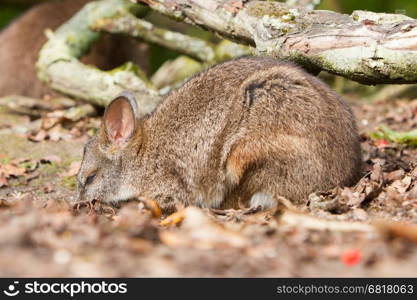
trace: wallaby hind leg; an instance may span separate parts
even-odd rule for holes
[[[284,174],[283,168],[271,161],[266,161],[262,164],[259,164],[258,167],[252,169],[248,169],[242,178],[240,182],[229,196],[231,197],[227,200],[232,202],[234,207],[242,206],[249,207],[256,207],[260,206],[264,209],[274,208],[278,203],[281,196],[296,204],[303,204],[307,199],[306,187],[309,183],[301,183],[295,182],[291,179],[292,175],[290,174]]]
[[[271,151],[271,147],[259,141],[254,140],[250,141],[246,140],[238,142],[231,152],[227,160],[226,167],[226,175],[229,181],[234,187],[231,192],[227,197],[227,202],[230,207],[237,208],[242,205],[247,206],[261,206],[264,208],[269,208],[275,205],[276,201],[277,191],[279,194],[279,189],[285,189],[288,185],[285,172],[288,165],[288,161],[280,166],[278,162],[285,157],[284,153],[280,155],[279,151]]]
[[[272,135],[267,139],[257,139],[248,134],[245,139],[236,143],[229,155],[226,164],[226,173],[228,179],[234,187],[230,195],[235,206],[235,202],[245,203],[246,206],[261,206],[267,209],[275,204],[280,195],[297,204],[305,203],[309,194],[321,188],[331,187],[333,183],[329,178],[328,169],[323,167],[323,162],[320,158],[309,155],[307,151],[317,146],[306,138],[278,135]],[[284,144],[286,148],[282,148]]]

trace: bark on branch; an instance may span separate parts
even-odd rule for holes
[[[119,33],[128,35],[140,40],[153,44],[155,44],[184,54],[203,62],[212,62],[215,57],[215,51],[212,45],[205,41],[200,39],[154,26],[152,23],[139,19],[130,13],[119,15],[111,18],[97,19],[91,27],[93,30],[111,33]]]
[[[103,0],[90,2],[76,15],[54,33],[49,32],[49,40],[42,49],[37,66],[39,78],[56,90],[91,103],[103,106],[122,90],[128,89],[135,93],[143,109],[150,112],[161,100],[161,95],[184,77],[206,65],[251,52],[247,45],[254,47],[259,55],[267,55],[294,61],[313,71],[324,70],[365,84],[388,83],[417,83],[417,21],[406,16],[358,11],[349,16],[328,11],[311,10],[306,7],[293,7],[283,3],[267,1],[194,0]],[[179,66],[188,61],[181,58],[174,65],[165,65],[154,79],[163,90],[156,89],[137,67],[129,63],[109,72],[102,71],[92,66],[86,66],[78,60],[98,38],[102,31],[126,34],[173,49],[203,62],[201,65],[194,62],[190,72],[184,72]],[[153,9],[178,20],[203,27],[239,44],[224,41],[217,45],[213,45],[198,39],[156,27],[150,23],[133,17],[143,6],[132,3],[145,3]],[[179,80],[167,81],[162,77],[168,73]],[[300,1],[299,2],[315,5],[317,1]],[[171,74],[172,70],[176,70],[176,74]]]
[[[145,3],[153,9],[173,18],[214,31],[225,38],[256,47],[258,54],[292,60],[312,70],[324,70],[366,84],[389,83],[417,83],[417,20],[401,15],[356,11],[349,15],[319,10],[314,11],[304,7],[289,8],[285,3],[261,1],[185,0],[133,0],[139,3]]]
[[[139,103],[145,112],[151,112],[161,99],[158,93],[136,65],[129,63],[111,71],[103,71],[91,66],[84,65],[77,59],[87,52],[90,46],[99,38],[100,34],[89,29],[92,23],[98,19],[111,17],[118,14],[137,13],[139,6],[123,0],[108,0],[89,3],[77,14],[54,33],[50,32],[48,41],[41,50],[37,65],[38,71],[38,77],[52,88],[65,94],[82,99],[97,105],[104,106],[119,93],[124,90],[129,90],[136,94]]]

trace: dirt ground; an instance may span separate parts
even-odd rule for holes
[[[416,147],[397,144],[383,138],[371,138],[370,132],[374,132],[378,126],[386,125],[395,130],[406,131],[417,128],[417,100],[368,103],[359,99],[349,99],[355,112],[363,139],[362,146],[366,172],[360,182],[354,187],[321,192],[311,195],[306,205],[295,209],[290,207],[267,213],[246,209],[221,211],[187,207],[162,222],[157,210],[151,203],[135,202],[124,203],[119,207],[110,207],[98,203],[88,206],[73,207],[71,203],[76,193],[75,175],[81,158],[83,144],[99,123],[99,117],[73,121],[56,115],[39,118],[35,115],[17,114],[3,108],[0,112],[0,276],[19,277],[50,276],[87,277],[128,276],[132,277],[221,276],[245,277],[306,276],[374,276],[417,277],[417,170],[415,162]]]

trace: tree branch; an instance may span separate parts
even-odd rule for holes
[[[289,8],[285,3],[257,1],[193,0],[135,0],[136,2],[146,4],[153,9],[173,18],[214,31],[223,37],[237,42],[255,46],[258,54],[292,60],[312,70],[324,70],[366,84],[389,83],[417,83],[417,21],[406,16],[362,11],[354,11],[351,16],[322,10],[313,11],[305,7]]]
[[[203,62],[212,62],[215,57],[215,52],[213,47],[207,42],[201,39],[192,37],[179,33],[160,28],[155,26],[151,23],[137,18],[131,14],[126,14],[122,15],[117,15],[111,18],[98,19],[92,24],[91,29],[110,33],[119,33],[129,35],[137,39],[164,47],[184,54]]]
[[[171,86],[172,88],[181,84],[187,79],[204,69],[204,65],[186,56],[180,56],[175,59],[166,61],[152,76],[151,80],[155,87],[159,89],[164,89],[159,92],[165,94],[171,90]]]
[[[100,34],[91,30],[90,26],[96,19],[111,17],[117,14],[125,14],[137,11],[141,7],[127,1],[119,0],[106,0],[89,3],[77,14],[54,33],[49,33],[49,40],[43,47],[37,64],[38,72],[38,77],[52,88],[65,94],[82,99],[97,105],[104,106],[119,93],[124,90],[129,90],[136,94],[139,103],[145,112],[151,112],[162,99],[146,78],[138,66],[128,63],[111,71],[106,72],[98,69],[93,66],[86,66],[77,59],[85,54],[93,43],[99,38]]]
[[[162,99],[161,95],[170,88],[167,84],[178,84],[186,74],[192,73],[207,65],[243,54],[251,53],[255,46],[256,53],[294,61],[312,71],[324,70],[363,83],[371,84],[382,83],[417,83],[417,21],[406,16],[358,11],[349,16],[328,11],[314,11],[304,7],[291,8],[283,3],[263,1],[200,0],[131,0],[147,4],[155,10],[181,21],[201,26],[239,44],[224,41],[215,46],[198,39],[156,27],[150,23],[137,19],[133,16],[144,7],[125,0],[104,0],[90,3],[54,33],[49,33],[49,40],[42,49],[37,66],[39,78],[56,90],[91,103],[104,106],[121,91],[127,89],[135,93],[142,108],[149,113]],[[204,62],[201,66],[197,65],[184,72],[180,67],[185,61],[180,59],[171,65],[166,65],[153,80],[164,90],[158,91],[137,66],[129,63],[114,70],[106,72],[83,64],[78,60],[100,36],[99,32],[91,29],[126,34],[173,49]],[[172,70],[176,72],[174,80],[166,80],[167,70]],[[317,1],[313,0],[307,2],[314,5]]]

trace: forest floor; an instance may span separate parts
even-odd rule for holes
[[[58,115],[39,118],[34,114],[30,117],[25,114],[15,114],[3,108],[0,112],[0,276],[53,276],[86,277],[128,276],[132,277],[223,276],[243,277],[254,276],[360,276],[417,276],[417,164],[413,164],[417,148],[398,144],[382,137],[370,139],[370,134],[379,126],[386,125],[395,130],[408,131],[417,128],[417,101],[392,101],[369,103],[355,99],[350,101],[356,115],[362,136],[363,157],[367,173],[355,187],[334,190],[311,195],[307,204],[295,210],[290,208],[268,213],[248,209],[219,211],[189,207],[161,222],[156,209],[145,203],[131,202],[112,207],[96,203],[90,206],[75,207],[71,204],[76,194],[76,174],[82,154],[83,145],[91,132],[99,123],[99,118],[94,118],[72,121]]]

